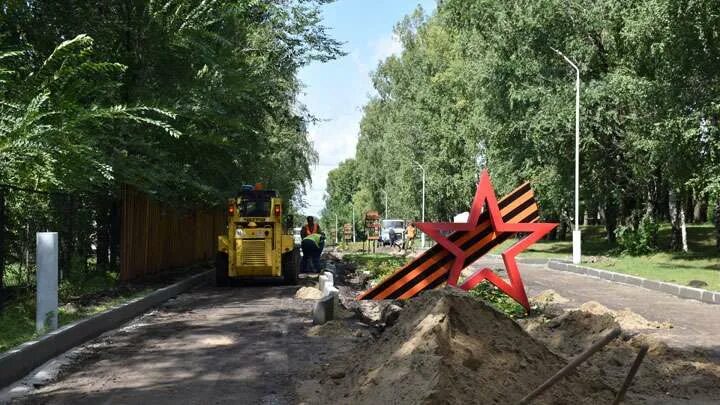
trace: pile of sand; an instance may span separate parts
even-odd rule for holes
[[[627,308],[619,311],[614,311],[595,301],[589,301],[580,306],[580,310],[586,312],[596,315],[600,315],[609,314],[615,319],[622,329],[627,330],[656,329],[667,329],[672,328],[672,324],[665,322],[656,322],[648,320]]]
[[[530,301],[535,304],[541,305],[558,304],[564,304],[569,302],[570,300],[562,296],[553,290],[549,289],[543,291],[536,296],[532,297]]]
[[[514,403],[545,381],[550,375],[564,366],[567,362],[530,336],[509,318],[484,303],[465,294],[442,289],[428,292],[408,302],[395,325],[389,328],[376,340],[370,341],[357,349],[334,360],[333,364],[344,365],[342,372],[326,370],[329,379],[322,382],[311,403],[351,403],[356,404],[407,403],[442,403],[457,404],[480,403]],[[599,380],[588,380],[574,373],[542,395],[535,403],[570,404],[593,403],[609,403],[613,397],[611,390]]]
[[[580,371],[601,381],[615,388],[620,387],[634,359],[642,345],[648,345],[650,349],[634,380],[627,397],[627,403],[720,403],[720,359],[717,353],[699,350],[687,351],[671,348],[651,336],[643,335],[629,335],[625,332],[622,338],[615,340],[580,366]],[[604,311],[602,307],[591,303],[585,307],[593,312],[578,310],[570,311],[547,322],[527,328],[530,334],[547,345],[552,351],[568,358],[572,358],[588,347],[611,328],[618,326],[618,321],[623,319],[622,315],[618,317],[610,310]]]
[[[316,288],[312,287],[302,287],[295,293],[295,298],[302,299],[307,299],[318,300],[322,298],[322,291]]]

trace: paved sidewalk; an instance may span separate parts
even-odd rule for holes
[[[629,309],[652,321],[669,322],[674,326],[670,329],[647,330],[671,346],[687,348],[700,347],[720,351],[720,305],[707,304],[694,300],[680,298],[669,294],[640,287],[616,283],[592,277],[554,270],[545,267],[518,264],[529,296],[535,295],[550,288],[571,301],[562,307],[579,307],[583,302],[596,301],[613,310]],[[501,260],[483,259],[474,264],[471,268],[504,268]]]

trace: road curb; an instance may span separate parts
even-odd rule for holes
[[[144,296],[98,314],[62,327],[41,337],[36,340],[25,343],[0,355],[0,389],[22,378],[36,368],[60,354],[105,332],[115,328],[167,300],[195,286],[207,281],[215,272],[211,270],[193,276]]]
[[[551,260],[544,258],[534,258],[516,257],[516,261],[519,263],[529,265],[545,265]],[[492,259],[502,260],[502,256],[495,254],[489,254],[485,257]]]
[[[691,299],[710,304],[720,304],[720,292],[711,291],[702,289],[684,286],[677,284],[648,279],[631,275],[592,268],[584,266],[580,266],[565,262],[553,260],[549,260],[546,265],[551,269],[555,270],[572,272],[578,274],[586,275],[603,279],[610,281],[637,286],[674,295],[681,298]]]

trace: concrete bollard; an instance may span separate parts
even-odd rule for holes
[[[57,329],[58,325],[58,232],[43,232],[36,234],[37,252],[36,261],[37,265],[36,332],[43,333]]]
[[[313,310],[313,324],[323,324],[334,319],[336,310],[338,306],[338,299],[339,291],[333,287],[327,287],[328,293],[315,303]]]
[[[324,274],[328,281],[331,286],[334,286],[334,276],[332,272],[328,271],[327,270]]]
[[[327,287],[328,281],[327,277],[324,275],[320,275],[318,278],[318,289],[323,292],[323,296],[324,294],[324,292]]]
[[[329,294],[333,291],[338,291],[334,286],[332,283],[332,282],[327,281],[324,283],[324,287],[321,291],[323,296],[325,296]]]

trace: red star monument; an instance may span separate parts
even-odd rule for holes
[[[467,223],[437,223],[425,222],[417,224],[418,228],[430,236],[454,256],[454,261],[451,268],[447,284],[456,287],[468,255],[462,248],[447,238],[440,232],[470,231],[477,227],[483,206],[486,202],[494,234],[511,233],[521,233],[528,234],[501,254],[509,279],[509,283],[488,268],[484,268],[467,277],[459,288],[467,291],[473,288],[485,279],[491,283],[525,307],[529,311],[530,307],[521,277],[517,267],[516,256],[532,244],[539,240],[559,224],[553,223],[507,223],[503,220],[494,190],[487,170],[483,170],[479,180]]]

